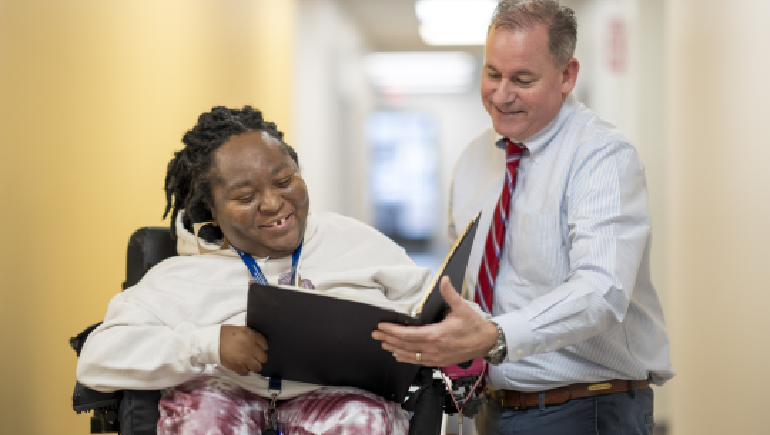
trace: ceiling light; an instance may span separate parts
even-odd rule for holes
[[[385,92],[412,93],[458,93],[468,91],[473,83],[475,68],[475,58],[467,52],[376,52],[365,55],[364,66],[367,75],[374,86]]]
[[[495,8],[498,4],[498,0],[417,0],[415,4],[415,12],[420,23],[419,30],[422,40],[429,45],[484,45],[487,31]]]

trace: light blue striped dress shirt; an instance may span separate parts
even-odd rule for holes
[[[619,130],[599,118],[570,95],[557,116],[546,128],[524,142],[528,150],[521,159],[517,184],[511,200],[511,212],[494,292],[493,319],[505,332],[509,355],[503,364],[490,367],[490,388],[535,391],[581,382],[597,382],[610,379],[650,379],[658,386],[675,375],[669,357],[669,343],[660,303],[651,281],[649,260],[651,236],[644,168],[634,148]],[[464,150],[455,168],[450,195],[449,214],[449,234],[452,239],[479,210],[483,211],[466,275],[467,288],[474,288],[493,209],[501,192],[505,168],[505,148],[498,145],[500,137],[490,128]]]

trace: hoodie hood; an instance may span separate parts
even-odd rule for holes
[[[209,243],[202,239],[196,240],[196,236],[190,231],[183,226],[184,209],[177,215],[176,223],[177,249],[179,255],[198,255],[209,252],[223,254],[230,252],[234,255],[237,255],[231,249],[219,250],[223,242],[221,239],[215,243]],[[198,242],[201,246],[205,251],[199,250]]]

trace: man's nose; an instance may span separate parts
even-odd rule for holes
[[[506,80],[501,80],[498,85],[493,94],[492,99],[493,103],[497,105],[504,105],[509,104],[515,101],[517,96],[515,90],[510,81]]]

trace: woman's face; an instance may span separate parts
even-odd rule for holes
[[[259,131],[251,131],[231,138],[215,152],[211,175],[212,194],[214,203],[212,211],[214,218],[231,244],[245,252],[258,257],[282,257],[292,254],[302,240],[308,213],[309,201],[306,185],[301,177],[297,166],[280,143]]]

